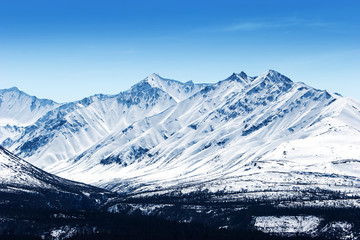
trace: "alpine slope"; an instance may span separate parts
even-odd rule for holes
[[[202,191],[234,193],[246,192],[248,197],[266,196],[270,199],[306,191],[336,191],[355,196],[359,196],[360,177],[360,103],[355,100],[309,86],[301,82],[294,82],[276,71],[270,70],[256,77],[251,77],[243,72],[234,74],[218,83],[196,84],[190,81],[185,83],[163,78],[156,74],[152,74],[128,90],[115,95],[98,94],[78,101],[61,104],[31,97],[15,88],[0,91],[0,138],[2,145],[34,165],[59,176],[119,192],[144,195],[167,193],[173,191],[184,193]],[[15,113],[14,109],[22,113],[20,119]]]

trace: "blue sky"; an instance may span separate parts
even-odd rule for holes
[[[301,81],[317,88],[330,90],[360,100],[360,1],[304,0],[201,1],[175,0],[160,1],[67,0],[1,0],[0,5],[0,89],[15,86],[30,94],[43,98],[50,98],[60,102],[77,100],[96,93],[119,93],[154,72],[166,77],[182,81],[207,82],[215,82],[224,79],[233,73],[243,71],[253,76],[258,75],[269,69],[277,70],[295,81]]]

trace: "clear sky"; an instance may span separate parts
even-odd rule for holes
[[[274,69],[296,81],[302,81],[316,88],[325,89],[360,100],[360,0],[276,0],[222,1],[154,0],[149,1],[130,0],[0,0],[0,89],[15,86],[28,93],[43,98],[50,98],[59,102],[77,100],[96,93],[107,93],[111,94],[126,90],[132,85],[154,72],[164,77],[184,81],[192,80],[196,82],[215,82],[224,79],[233,73],[243,71],[252,76],[261,74],[269,69]]]

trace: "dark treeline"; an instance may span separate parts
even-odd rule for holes
[[[89,212],[69,211],[60,213],[56,212],[42,211],[21,211],[17,214],[14,214],[16,221],[9,225],[7,231],[0,235],[0,239],[5,240],[15,239],[30,240],[42,239],[41,236],[44,232],[49,234],[49,229],[55,229],[62,226],[72,226],[77,228],[77,233],[73,236],[66,239],[81,240],[116,240],[120,239],[137,240],[172,240],[207,240],[258,239],[295,239],[292,237],[286,237],[271,236],[260,232],[249,230],[233,230],[219,229],[201,224],[197,223],[179,223],[174,221],[170,221],[157,217],[150,216],[114,214],[102,212]],[[296,239],[314,239],[315,238],[297,237]],[[4,224],[1,229],[4,230]],[[92,227],[96,226],[96,230]],[[44,236],[50,237],[45,234]]]
[[[82,202],[69,196],[69,205],[64,205],[62,201],[54,206],[61,206],[62,209],[52,208],[41,198],[21,198],[10,195],[5,195],[7,200],[0,204],[0,239],[20,239],[24,240],[49,239],[52,230],[68,228],[63,231],[73,230],[73,234],[65,239],[84,240],[98,239],[104,240],[121,239],[152,240],[173,239],[177,240],[248,239],[326,239],[324,238],[314,238],[298,235],[287,237],[274,236],[253,230],[253,221],[255,216],[287,216],[310,215],[316,216],[322,219],[319,229],[334,221],[352,222],[354,232],[360,232],[360,209],[354,208],[318,207],[280,208],[276,207],[278,203],[290,201],[293,199],[284,199],[276,201],[271,201],[264,199],[247,199],[243,201],[224,200],[222,193],[209,194],[205,192],[189,195],[153,196],[149,198],[119,198],[110,202],[101,209],[91,208],[92,203],[82,204],[83,208],[71,209],[67,206],[74,206],[73,201],[77,204]],[[332,192],[317,191],[312,193],[304,193],[308,200],[321,199],[343,199],[340,194]],[[139,207],[144,207],[148,204],[164,204],[168,204],[151,211],[151,216],[144,216]],[[107,208],[115,204],[119,204],[119,213],[108,213]],[[336,239],[338,235],[324,235],[320,235],[328,239]],[[230,229],[218,229],[222,226],[228,226]],[[59,200],[54,196],[54,202]]]
[[[180,195],[175,193],[167,195],[153,195],[149,197],[130,197],[121,201],[117,200],[109,203],[114,204],[119,203],[119,211],[128,212],[130,204],[167,204],[156,214],[165,216],[169,219],[187,219],[190,217],[198,222],[207,223],[214,225],[220,224],[228,216],[231,220],[231,226],[241,229],[246,229],[254,216],[283,216],[312,215],[320,217],[324,219],[324,223],[328,223],[334,221],[344,221],[354,223],[355,227],[360,229],[360,208],[326,206],[318,207],[314,206],[284,207],[276,207],[281,204],[306,201],[313,202],[317,200],[331,200],[354,199],[338,192],[317,189],[308,191],[292,197],[290,193],[288,198],[274,199],[259,198],[255,199],[246,199],[232,198],[231,194],[227,194],[222,192],[210,193],[206,191]],[[214,214],[214,218],[203,213],[210,210]],[[198,205],[204,209],[200,213],[197,209]],[[234,212],[233,209],[241,209]],[[235,195],[240,193],[233,193]]]

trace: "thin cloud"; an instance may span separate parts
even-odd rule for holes
[[[249,31],[265,29],[275,29],[293,27],[315,27],[319,28],[326,27],[332,24],[323,22],[315,21],[303,20],[295,19],[287,19],[289,20],[284,20],[280,22],[262,21],[248,21],[236,23],[228,26],[225,26],[217,30],[229,32],[236,31]]]
[[[239,23],[225,27],[221,30],[226,31],[234,31],[251,30],[256,30],[264,28],[268,28],[269,26],[269,24],[262,22],[241,22],[243,23]]]

